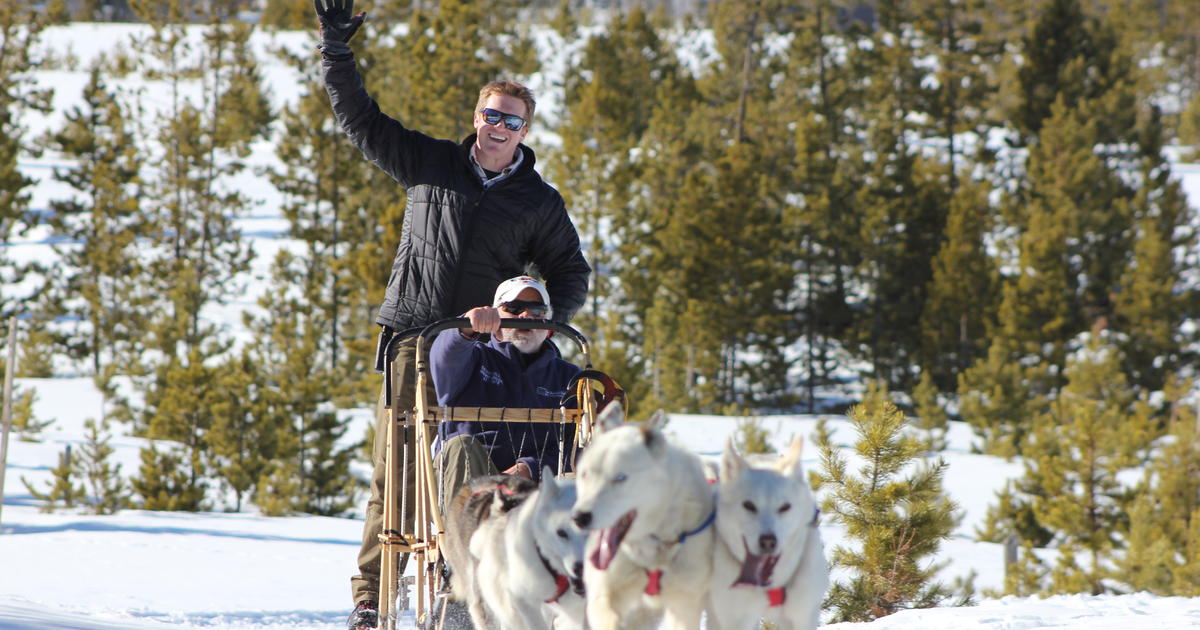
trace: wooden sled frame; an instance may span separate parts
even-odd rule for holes
[[[433,438],[441,421],[543,422],[575,425],[574,440],[569,450],[572,461],[578,447],[587,444],[592,434],[597,404],[594,396],[575,395],[577,409],[527,409],[471,407],[435,407],[436,401],[427,400],[426,391],[429,382],[428,349],[436,335],[445,330],[471,327],[467,318],[453,318],[436,322],[416,332],[416,397],[414,410],[398,411],[392,388],[393,364],[397,343],[413,337],[414,331],[406,331],[386,341],[385,397],[388,420],[386,431],[385,482],[382,532],[378,535],[382,546],[379,600],[379,629],[394,630],[397,626],[401,581],[399,562],[401,553],[412,553],[416,569],[415,588],[417,628],[428,628],[438,594],[443,562],[439,546],[444,527],[438,505],[432,453]],[[501,328],[543,329],[551,330],[571,339],[579,348],[584,371],[577,379],[575,390],[580,393],[598,383],[607,391],[613,382],[607,376],[591,369],[590,344],[582,333],[567,325],[547,320],[501,319]],[[415,497],[404,497],[408,457],[415,457]],[[413,444],[399,444],[398,431],[415,428]],[[414,532],[402,532],[406,510],[414,510]],[[568,456],[560,448],[560,457]]]

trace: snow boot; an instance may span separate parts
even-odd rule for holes
[[[378,608],[376,603],[371,601],[362,601],[357,603],[348,620],[347,624],[348,630],[374,630],[378,625]]]

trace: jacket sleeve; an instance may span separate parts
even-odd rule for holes
[[[581,250],[578,233],[566,211],[562,196],[554,190],[549,201],[549,210],[544,216],[537,242],[532,247],[534,262],[545,281],[553,310],[552,320],[567,324],[584,303],[588,289],[588,281],[591,270]]]
[[[426,155],[432,151],[437,141],[423,134],[406,128],[399,122],[382,113],[376,101],[368,95],[349,48],[323,49],[322,68],[325,85],[336,120],[353,143],[368,160],[387,173],[401,185],[407,187],[413,184]]]
[[[516,462],[522,462],[526,464],[530,471],[534,482],[540,484],[542,473],[542,464],[537,457],[519,457]],[[551,474],[555,474],[552,470]],[[557,457],[557,452],[554,456]]]
[[[450,406],[463,390],[477,367],[479,352],[476,341],[464,338],[457,329],[447,329],[438,334],[433,343],[430,352],[430,366],[439,405]]]

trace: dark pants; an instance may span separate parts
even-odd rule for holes
[[[375,436],[372,451],[373,468],[370,497],[367,504],[362,542],[358,556],[359,573],[351,578],[353,599],[356,604],[362,601],[377,601],[379,588],[381,548],[378,536],[382,530],[386,466],[385,468],[387,425],[389,414],[385,406],[385,394],[382,390],[377,406]],[[397,417],[405,411],[415,408],[416,394],[416,338],[399,342],[396,357],[392,365],[393,400]],[[414,511],[411,502],[415,494],[415,453],[410,451],[407,464],[405,496],[410,497],[403,529],[407,532],[413,532]],[[396,431],[402,445],[415,443],[415,432],[411,429]],[[427,384],[426,393],[430,405],[435,404],[436,398],[431,379]],[[401,574],[407,561],[407,554],[402,554],[400,564]]]

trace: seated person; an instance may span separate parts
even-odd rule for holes
[[[580,368],[562,359],[557,348],[548,339],[552,331],[500,328],[500,318],[548,319],[551,313],[547,289],[532,277],[520,276],[501,283],[495,293],[493,305],[474,308],[463,315],[471,321],[471,328],[445,330],[434,340],[430,353],[430,364],[439,406],[534,408],[557,408],[568,384]],[[558,473],[560,425],[551,423],[447,421],[440,423],[436,476],[443,509],[461,486],[474,477],[502,472],[539,481],[543,465]],[[573,443],[574,425],[568,425],[563,444]]]

